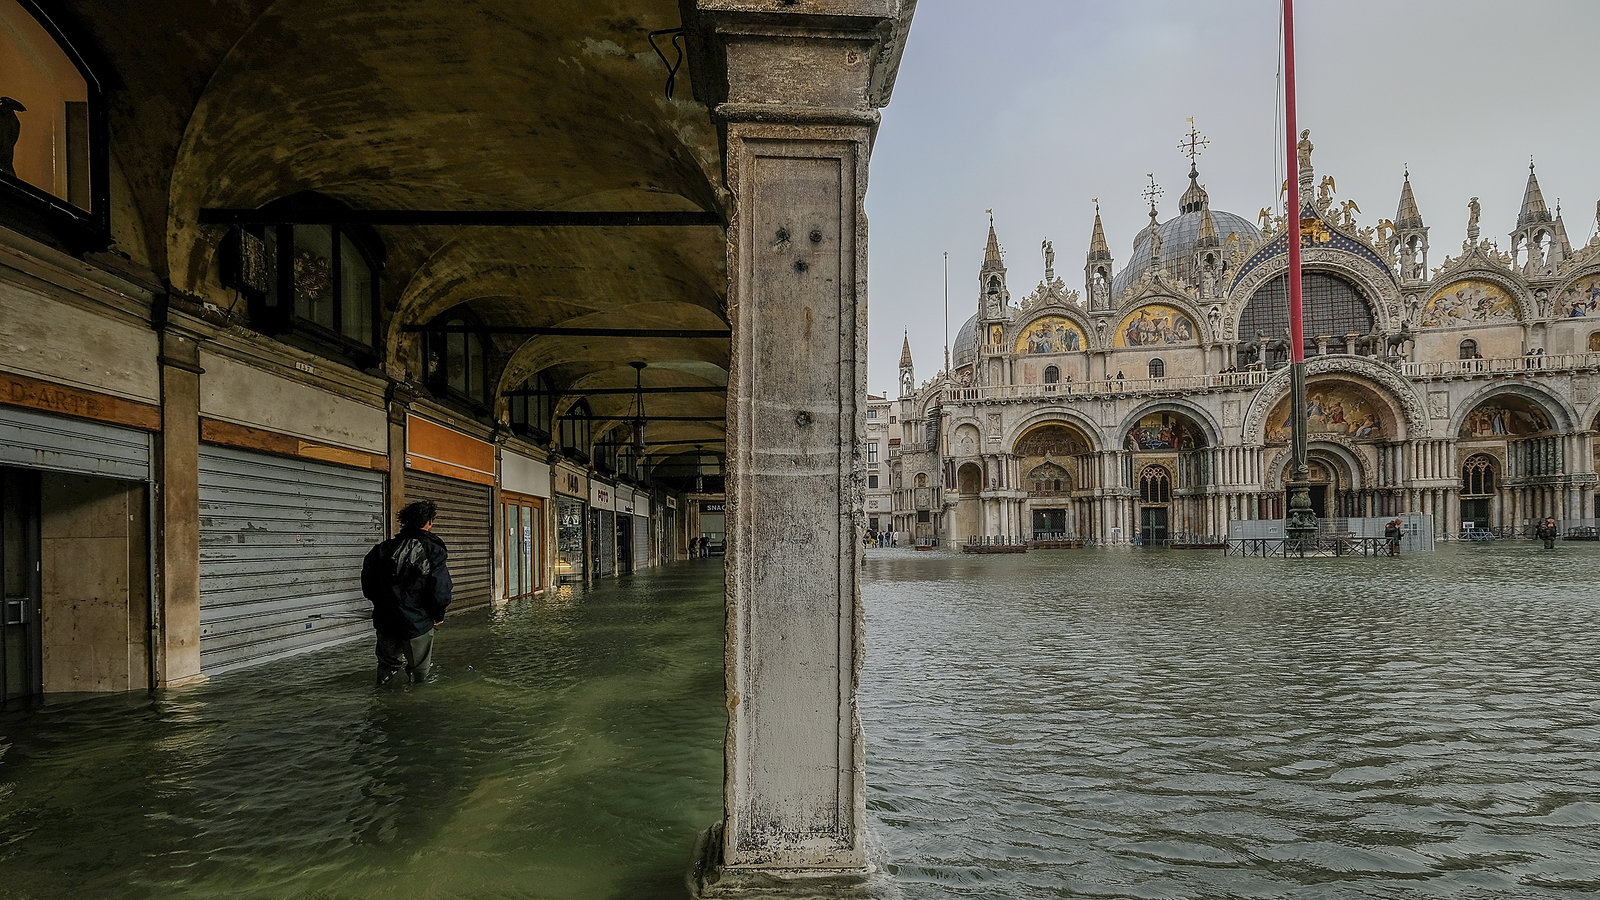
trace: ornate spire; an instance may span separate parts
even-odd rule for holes
[[[984,261],[984,268],[997,267],[1002,264],[1002,256],[994,226],[992,210],[989,211],[990,220],[989,229]]]
[[[1518,228],[1537,223],[1547,223],[1552,221],[1552,216],[1544,200],[1534,172],[1534,164],[1530,159],[1529,176],[1517,223]]]
[[[1220,243],[1210,211],[1208,198],[1203,201],[1200,209],[1201,218],[1197,242],[1198,247],[1217,247]]]
[[[1180,213],[1188,213],[1201,211],[1208,203],[1208,196],[1203,185],[1198,183],[1198,172],[1193,162],[1191,162],[1190,183],[1184,194],[1180,197]]]
[[[1571,245],[1567,235],[1561,213],[1561,205],[1558,197],[1552,231],[1553,235],[1552,240],[1560,252],[1560,259],[1571,255],[1572,251]]]
[[[900,367],[903,369],[908,369],[912,367],[912,357],[911,350],[909,346],[909,336],[907,331],[903,340],[903,346],[900,361]]]
[[[1089,261],[1108,260],[1112,258],[1104,233],[1098,202],[1096,198],[1095,205],[1095,215],[1088,257]]]
[[[1396,214],[1393,223],[1396,228],[1418,228],[1423,226],[1423,219],[1417,206],[1409,180],[1409,172],[1408,167],[1405,171],[1404,180]]]

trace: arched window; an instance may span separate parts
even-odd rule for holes
[[[556,396],[553,383],[547,374],[541,373],[525,380],[508,398],[510,424],[516,433],[530,436],[540,439],[547,439],[551,434],[553,409]]]
[[[1144,468],[1140,477],[1140,499],[1146,503],[1171,503],[1171,492],[1170,475],[1164,467],[1157,465],[1152,465]]]
[[[1058,464],[1047,462],[1032,469],[1026,476],[1026,482],[1030,493],[1036,495],[1057,495],[1072,492],[1071,478],[1067,470]]]
[[[1460,342],[1459,349],[1459,359],[1472,359],[1479,358],[1478,343],[1472,339],[1465,339]]]
[[[1303,275],[1303,330],[1305,351],[1308,356],[1317,354],[1316,336],[1328,335],[1327,352],[1346,353],[1346,334],[1366,335],[1373,330],[1374,320],[1371,304],[1353,283],[1333,274],[1311,271]],[[1265,340],[1269,346],[1265,362],[1270,369],[1287,361],[1287,350],[1275,349],[1288,335],[1288,283],[1286,275],[1280,275],[1257,290],[1241,314],[1237,329],[1240,341],[1247,344]]]
[[[1462,475],[1462,496],[1487,496],[1495,494],[1495,480],[1493,462],[1490,457],[1480,454],[1469,458],[1463,466]]]
[[[586,461],[590,459],[591,411],[586,401],[577,401],[560,420],[560,446],[563,453]]]
[[[924,473],[916,474],[915,483],[916,488],[924,488],[929,486],[929,477]]]
[[[20,212],[30,223],[41,224],[72,244],[105,246],[108,229],[106,127],[101,85],[83,51],[87,44],[69,39],[54,16],[34,12],[56,4],[0,0],[0,115],[0,210]]]
[[[237,290],[251,301],[251,326],[264,333],[282,336],[316,351],[348,356],[363,366],[376,362],[378,270],[384,257],[381,243],[372,229],[356,226],[317,224],[285,224],[235,228],[228,233],[220,249],[219,262],[224,285]],[[301,193],[264,206],[263,213],[280,213],[287,219],[307,210],[340,210],[343,204],[313,193]]]
[[[1600,352],[1600,331],[1589,334],[1588,341],[1588,348],[1590,352]]]
[[[1150,378],[1155,379],[1164,377],[1165,371],[1164,361],[1158,358],[1150,361],[1148,365],[1148,373]]]
[[[1060,382],[1060,369],[1056,366],[1052,365],[1045,368],[1044,373],[1044,383],[1049,384],[1054,384]]]
[[[465,303],[437,317],[428,327],[425,337],[426,372],[429,386],[435,393],[456,398],[480,410],[488,408],[489,341],[481,319]]]

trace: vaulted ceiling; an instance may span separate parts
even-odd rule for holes
[[[199,223],[202,208],[252,208],[304,191],[317,191],[359,210],[708,212],[719,220],[724,209],[720,139],[706,107],[692,99],[687,62],[676,74],[673,98],[668,99],[669,63],[677,60],[672,35],[648,36],[681,26],[677,0],[166,0],[71,2],[67,14],[113,72],[109,95],[114,171],[127,190],[135,228],[118,230],[122,248],[180,291],[205,298],[218,291],[215,257],[223,228]],[[580,326],[593,328],[725,330],[725,228],[705,225],[589,226],[379,225],[388,256],[382,276],[390,375],[416,355],[411,327],[465,302],[490,326]],[[502,390],[542,371],[573,399],[587,388],[632,387],[635,360],[644,360],[647,386],[725,385],[730,349],[727,338],[496,336],[495,356]],[[721,418],[725,404],[718,393],[651,395],[652,415]],[[651,439],[711,443],[721,436],[721,422],[681,422],[652,428]],[[590,402],[599,416],[626,413],[631,397],[601,394]]]

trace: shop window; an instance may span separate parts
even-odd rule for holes
[[[563,453],[588,462],[590,455],[591,421],[590,409],[586,401],[579,401],[573,405],[561,419],[560,432],[560,445]]]
[[[346,358],[363,367],[377,362],[378,277],[383,255],[381,243],[371,228],[324,224],[281,224],[236,228],[226,237],[220,250],[221,281],[251,301],[251,327],[321,354]],[[287,218],[305,210],[336,210],[343,207],[330,199],[313,194],[299,194],[263,207],[263,213],[281,213]]]
[[[551,435],[555,396],[554,386],[549,376],[542,373],[528,378],[516,389],[511,392],[508,398],[509,419],[512,429],[519,434],[532,437],[540,441],[547,440]]]
[[[427,381],[434,393],[461,401],[479,411],[488,409],[489,340],[481,319],[464,303],[441,315],[429,324],[424,340]]]
[[[1152,359],[1148,365],[1148,374],[1151,379],[1158,379],[1164,377],[1165,371],[1164,361],[1160,359]]]
[[[85,53],[87,44],[66,34],[54,17],[42,13],[43,3],[0,0],[0,139],[0,218],[6,225],[82,250],[104,247],[109,242],[105,114],[100,84]]]

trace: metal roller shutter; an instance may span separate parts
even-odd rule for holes
[[[406,501],[432,500],[439,509],[433,532],[444,541],[449,553],[448,565],[454,585],[452,608],[457,609],[491,603],[493,587],[493,542],[492,491],[489,487],[417,471],[407,471],[405,488]]]
[[[0,465],[73,472],[119,479],[144,481],[150,478],[151,436],[146,432],[93,422],[61,417],[14,408],[0,407]]]
[[[633,546],[634,570],[639,571],[652,565],[650,554],[651,521],[647,516],[635,516],[633,527]]]
[[[360,590],[360,568],[366,551],[383,537],[384,474],[209,445],[200,447],[199,461],[201,672],[216,674],[370,635],[370,607]]]

